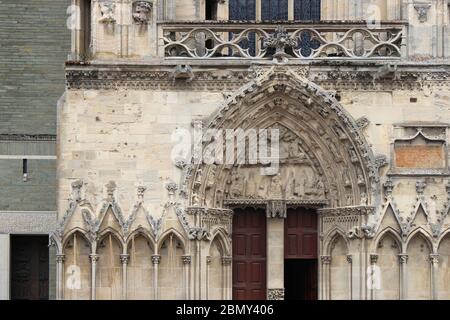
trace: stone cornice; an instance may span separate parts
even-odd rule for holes
[[[97,63],[88,64],[66,65],[66,85],[69,90],[84,89],[116,89],[120,88],[134,90],[183,90],[227,92],[236,90],[254,78],[254,72],[249,64],[231,64],[224,60],[223,65],[192,65],[192,76],[189,80],[183,79],[174,79],[173,74],[176,67],[175,63],[167,64],[150,65],[107,63],[103,64]],[[450,64],[441,64],[423,63],[419,64],[383,62],[385,63],[340,62],[314,62],[309,65],[301,64],[288,64],[292,68],[308,69],[308,79],[327,90],[423,90],[425,85],[438,88],[450,88]],[[389,68],[388,72],[382,68]]]
[[[354,206],[350,207],[334,208],[329,208],[319,209],[318,211],[319,215],[324,216],[338,216],[359,215],[365,215],[372,214],[374,213],[376,208],[372,206]]]

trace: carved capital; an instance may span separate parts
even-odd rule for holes
[[[99,255],[97,254],[91,254],[90,253],[89,258],[91,262],[92,263],[96,263],[98,261],[99,257]]]
[[[437,264],[435,265],[439,264],[439,260],[440,256],[439,254],[430,254],[430,257],[429,258],[431,263],[434,265]]]
[[[322,264],[326,265],[331,263],[331,256],[327,255],[324,255],[320,257]]]
[[[192,259],[193,258],[189,255],[183,255],[182,257],[182,261],[184,265],[187,265],[191,263]]]
[[[225,265],[231,265],[232,259],[233,258],[229,256],[226,256],[222,257],[222,264]]]
[[[377,264],[379,256],[378,254],[370,254],[370,263],[373,264]]]
[[[346,259],[348,263],[352,263],[353,261],[353,256],[349,254],[349,255],[346,256]]]
[[[159,255],[153,255],[151,256],[152,262],[155,266],[156,265],[160,264],[161,258],[161,256]]]
[[[56,257],[56,262],[59,263],[63,263],[65,260],[65,255],[63,254],[57,254]]]
[[[120,256],[120,260],[122,264],[128,264],[129,262],[129,257],[131,257],[127,254],[121,254]]]
[[[409,256],[406,254],[399,254],[399,259],[401,264],[407,264]]]
[[[414,7],[417,12],[419,21],[422,23],[426,22],[428,19],[428,12],[431,6],[430,4],[426,3],[416,3],[415,2]]]
[[[212,260],[212,257],[211,256],[207,256],[206,259],[206,261],[207,265],[211,264]]]
[[[267,290],[267,300],[284,300],[285,293],[285,289],[283,288],[271,288]]]

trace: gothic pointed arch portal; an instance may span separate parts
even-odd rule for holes
[[[261,164],[194,164],[186,167],[181,190],[188,198],[189,207],[227,208],[236,203],[243,203],[267,205],[269,215],[280,215],[285,214],[286,205],[294,204],[317,205],[333,208],[376,205],[380,200],[379,168],[383,160],[375,157],[363,135],[362,129],[333,96],[306,78],[307,67],[277,66],[255,68],[255,78],[227,99],[216,114],[202,124],[204,129],[241,129],[245,131],[264,129],[278,129],[280,136],[280,169],[272,175],[260,175]],[[207,150],[208,145],[215,142],[211,139],[203,143],[203,150]]]

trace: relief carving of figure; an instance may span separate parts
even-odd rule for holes
[[[239,198],[243,196],[244,186],[245,182],[243,176],[236,171],[238,170],[234,170],[231,177],[230,184],[231,184],[230,189],[230,196],[233,198]]]
[[[149,22],[153,4],[149,2],[145,1],[137,1],[135,4],[134,9],[133,18],[136,23],[141,24],[146,24]]]
[[[209,189],[213,187],[215,185],[216,181],[216,173],[217,169],[216,165],[212,165],[209,173],[208,176],[206,184],[206,188]]]
[[[268,198],[277,199],[282,199],[282,188],[281,179],[279,175],[277,175],[272,177],[268,194]]]

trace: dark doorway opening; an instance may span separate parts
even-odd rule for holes
[[[290,208],[287,212],[287,217],[285,221],[284,258],[285,300],[317,300],[318,296],[318,265],[317,261],[318,255],[318,218],[316,210],[301,208]]]
[[[13,235],[11,238],[11,282],[11,300],[49,300],[49,257],[48,236],[31,236]]]
[[[286,259],[284,267],[285,285],[285,300],[317,300],[318,296],[317,289],[317,285],[318,281],[317,276],[317,260],[305,259]]]
[[[264,209],[251,209],[236,209],[233,218],[233,234],[232,238],[233,262],[232,268],[233,278],[233,300],[266,300],[266,215]]]

